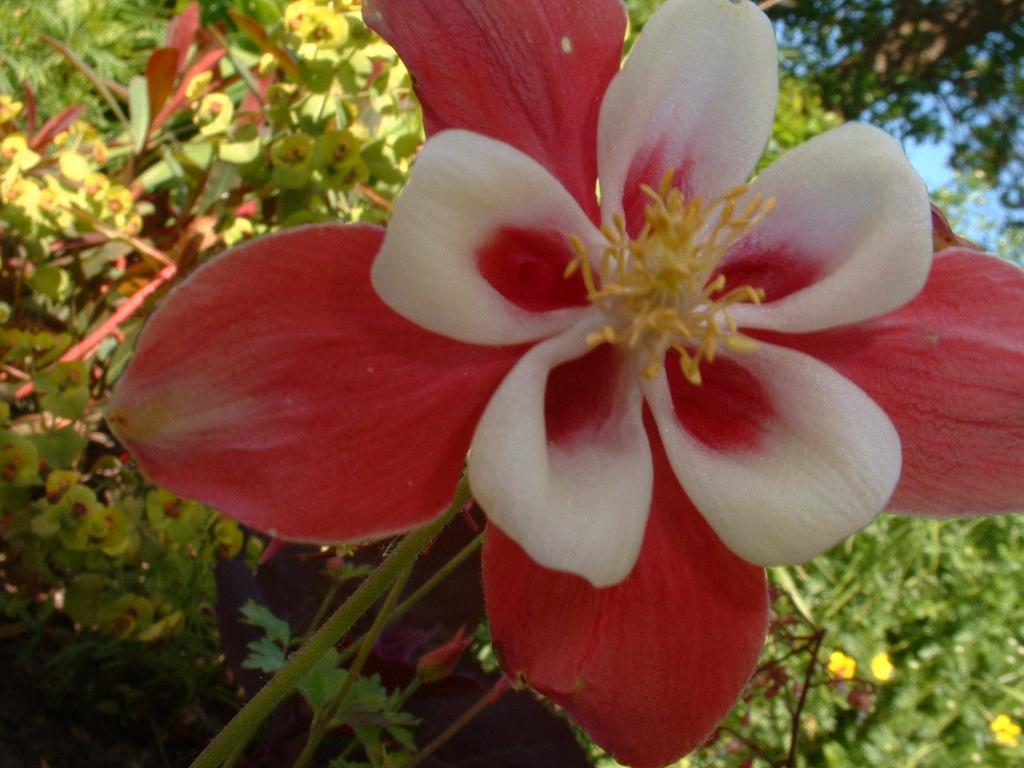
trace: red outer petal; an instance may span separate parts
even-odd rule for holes
[[[493,524],[489,529],[483,556],[485,592],[493,639],[510,676],[524,675],[530,685],[566,709],[597,743],[627,764],[639,768],[663,766],[699,746],[735,702],[753,670],[764,641],[769,611],[763,570],[741,561],[721,543],[680,489],[656,436],[652,438],[656,487],[643,548],[633,573],[617,586],[597,590],[582,578],[540,567]]]
[[[479,415],[495,387],[521,353],[519,349],[470,346],[428,333],[389,310],[371,290],[369,267],[382,239],[382,230],[363,226],[316,226],[292,230],[252,241],[211,262],[183,283],[154,314],[116,391],[107,417],[149,477],[182,495],[197,498],[253,526],[290,539],[336,541],[368,538],[414,527],[431,518],[450,501]]]
[[[948,249],[937,254],[926,287],[914,301],[889,315],[854,327],[803,336],[777,336],[773,340],[816,355],[859,385],[887,412],[899,432],[904,452],[902,475],[891,504],[894,510],[940,516],[1001,513],[1024,508],[1024,271],[1004,261],[969,249]]]
[[[413,76],[429,134],[448,128],[465,128],[505,142],[534,157],[564,184],[588,214],[596,220],[596,131],[599,108],[607,85],[619,68],[626,25],[625,11],[619,0],[590,0],[573,3],[554,3],[544,0],[367,0],[364,4],[364,21],[396,47]]]

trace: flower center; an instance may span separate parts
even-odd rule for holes
[[[739,333],[728,308],[739,303],[759,303],[765,298],[764,290],[744,284],[727,290],[726,276],[717,270],[727,250],[754,227],[774,208],[774,199],[755,194],[745,206],[739,207],[749,188],[742,184],[706,204],[698,197],[687,199],[681,191],[672,187],[673,172],[667,173],[657,192],[645,185],[641,188],[649,200],[644,212],[644,224],[637,236],[630,238],[622,213],[616,214],[611,225],[601,226],[605,241],[595,268],[588,248],[577,235],[570,238],[576,255],[566,268],[566,278],[580,270],[591,302],[603,311],[607,324],[586,338],[591,347],[606,343],[644,349],[649,356],[642,373],[648,380],[660,373],[667,350],[678,351],[682,372],[693,385],[701,384],[700,362],[713,362],[720,342],[735,351],[746,352],[756,348],[756,340]]]

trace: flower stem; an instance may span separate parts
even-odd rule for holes
[[[468,500],[470,493],[467,480],[463,478],[457,486],[452,503],[447,511],[429,524],[406,535],[380,565],[316,632],[306,640],[300,648],[274,676],[235,716],[193,762],[192,768],[218,768],[244,744],[248,742],[265,718],[286,698],[326,651],[334,647],[360,616],[364,614]]]
[[[484,533],[480,533],[441,567],[417,589],[397,606],[387,617],[387,623],[389,624],[396,620],[437,586],[482,545]],[[358,640],[340,653],[339,662],[344,663],[351,657],[358,645]]]
[[[415,754],[402,768],[413,768],[419,764],[447,742],[452,737],[463,728],[488,706],[500,699],[511,687],[509,679],[503,675],[486,694],[476,702],[425,747]]]
[[[312,760],[316,751],[362,670],[380,634],[389,622],[390,616],[408,580],[412,566],[411,562],[401,573],[391,588],[372,625],[358,644],[359,650],[357,656],[348,669],[342,685],[325,707],[314,716],[303,750],[293,765],[293,768],[305,768]]]

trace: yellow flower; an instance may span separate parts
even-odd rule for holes
[[[92,156],[99,164],[105,164],[109,157],[109,149],[105,143],[101,139],[97,139],[93,142],[92,149]]]
[[[103,197],[107,192],[111,186],[108,177],[101,173],[95,172],[88,175],[84,180],[82,189],[90,200],[97,200]]]
[[[857,663],[855,659],[838,650],[831,653],[827,667],[828,671],[835,677],[842,680],[850,680],[855,676]]]
[[[890,681],[894,672],[894,666],[890,657],[886,652],[880,652],[871,659],[870,666],[873,676],[879,681],[884,683]]]
[[[186,87],[186,98],[191,101],[198,100],[208,90],[213,78],[213,74],[210,70],[196,75],[191,79]]]
[[[8,185],[6,177],[4,183],[0,185],[0,202],[10,202],[15,204],[28,214],[37,214],[39,209],[41,188],[36,180],[19,176],[13,176]]]
[[[0,94],[0,124],[5,123],[15,118],[22,110],[23,106],[22,102],[16,101],[9,94]]]
[[[1000,714],[990,723],[989,727],[994,736],[996,742],[1002,745],[1016,747],[1020,744],[1019,737],[1022,731],[1021,727],[1006,714]]]
[[[59,156],[58,162],[61,173],[65,178],[71,181],[78,182],[84,181],[91,171],[90,165],[84,156],[74,151],[64,151]]]
[[[233,115],[233,104],[226,94],[217,92],[205,95],[194,115],[194,122],[199,127],[202,134],[207,136],[224,133],[230,125]]]
[[[321,6],[310,0],[298,0],[286,6],[284,14],[285,26],[305,43],[310,43],[329,48],[338,48],[346,42],[349,32],[348,23],[344,16],[329,8]]]
[[[0,144],[0,159],[23,170],[30,169],[39,162],[40,156],[29,148],[25,137],[20,134],[10,134]]]

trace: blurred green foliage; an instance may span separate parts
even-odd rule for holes
[[[173,3],[150,0],[47,0],[43,2],[24,0],[4,0],[0,27],[0,93],[13,94],[21,92],[23,82],[27,82],[38,99],[40,115],[52,116],[71,103],[85,104],[87,121],[102,130],[109,128],[113,117],[106,105],[95,97],[93,86],[78,73],[65,57],[44,40],[44,32],[65,45],[102,77],[120,83],[127,83],[130,76],[143,70],[150,51],[160,43],[166,23],[174,11]]]

